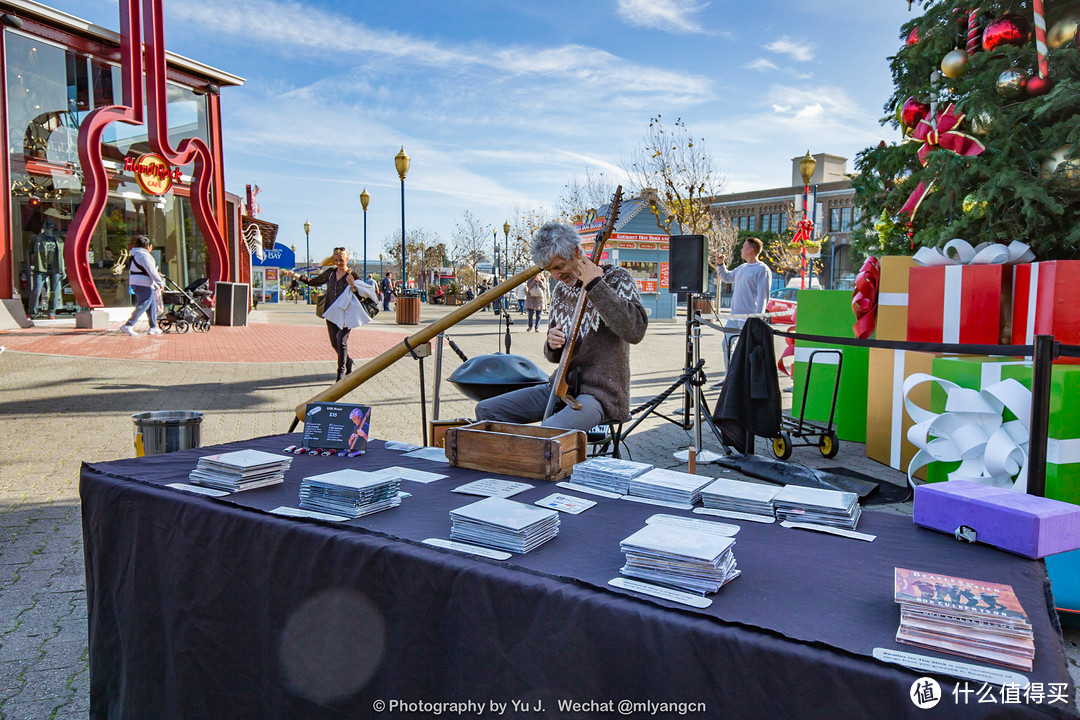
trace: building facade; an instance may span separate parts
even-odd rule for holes
[[[853,187],[846,168],[847,158],[822,153],[813,155],[816,162],[815,172],[811,179],[809,211],[815,222],[815,235],[819,238],[828,236],[829,242],[823,246],[820,261],[822,269],[821,284],[829,288],[848,288],[854,283],[854,274],[849,251],[852,229],[857,221]],[[791,186],[719,195],[714,198],[712,206],[741,230],[760,233],[770,232],[783,233],[789,230],[787,214],[789,208],[795,207],[801,215],[804,187],[799,170],[800,157],[792,158],[792,182]]]
[[[250,274],[250,256],[240,240],[240,199],[223,191],[220,88],[243,84],[241,78],[167,52],[155,42],[164,67],[154,66],[149,40],[145,55],[130,47],[142,48],[142,28],[132,22],[121,35],[29,0],[0,0],[1,117],[0,182],[8,188],[8,201],[0,214],[0,297],[12,318],[37,311],[28,305],[35,280],[35,246],[43,232],[50,231],[62,242],[65,280],[57,309],[127,306],[130,302],[124,275],[112,271],[135,232],[151,237],[160,270],[183,287],[200,278],[246,282]],[[125,108],[128,119],[116,122],[95,111],[111,106]],[[142,0],[144,18],[156,4],[160,23],[160,0]],[[120,0],[137,9],[140,0]],[[129,81],[136,71],[142,83]],[[202,149],[198,163],[192,149]]]

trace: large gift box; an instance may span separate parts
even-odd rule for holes
[[[829,417],[839,356],[834,352],[813,354],[812,371],[807,384],[807,371],[812,352],[822,349],[839,351],[843,359],[839,381],[834,421],[837,437],[843,440],[866,442],[868,348],[796,341],[793,373],[794,393],[791,415],[798,418],[805,394],[806,400],[804,419],[826,423]],[[801,290],[798,294],[797,332],[853,339],[855,318],[851,291],[813,290]]]
[[[866,427],[866,456],[896,469],[906,469],[915,452],[915,448],[907,439],[906,434],[912,423],[904,409],[902,387],[904,379],[915,372],[930,373],[933,355],[899,350],[870,348],[868,358],[868,377]],[[885,340],[906,340],[909,290],[909,269],[915,265],[911,256],[885,256],[880,259],[879,290],[875,338]],[[929,407],[929,387],[919,387],[914,392],[915,399],[925,407]]]
[[[907,340],[917,342],[955,343],[992,345],[1007,344],[1010,340],[1013,266],[996,264],[992,265],[959,265],[911,267],[909,279],[909,305],[918,308],[918,312],[909,312],[907,318]]]
[[[867,409],[866,416],[866,456],[895,469],[906,470],[917,450],[907,437],[907,433],[913,422],[905,410],[903,396],[903,385],[906,378],[915,373],[931,373],[932,362],[936,355],[909,351],[871,348],[869,352]],[[921,407],[930,408],[930,387],[924,384],[915,388],[911,393],[912,400]],[[925,471],[920,471],[915,475],[925,479]]]
[[[915,266],[913,258],[909,256],[885,256],[880,259],[880,269],[878,289],[878,304],[874,338],[882,340],[906,340],[907,334],[910,269]]]
[[[1012,344],[1032,344],[1035,335],[1052,335],[1063,344],[1080,345],[1080,261],[1066,261],[1062,260],[1015,265],[1013,285]],[[1060,358],[1059,363],[1080,363],[1079,358]]]
[[[952,534],[961,526],[975,531],[975,540],[1033,559],[1080,548],[1080,507],[1048,498],[1034,496],[963,480],[918,486],[915,490],[913,520],[918,525]]]
[[[1080,365],[1055,365],[1051,376],[1051,398],[1049,420],[1045,493],[1047,497],[1072,503],[1080,503],[1080,414],[1075,411],[1080,398]],[[954,382],[962,387],[978,390],[986,389],[1006,378],[1012,378],[1030,390],[1032,382],[1032,363],[1009,358],[961,357],[938,357],[932,361],[932,375]],[[948,479],[948,474],[958,467],[958,463],[933,462],[927,468],[927,482],[940,482]],[[936,413],[944,412],[947,394],[934,383],[929,409]],[[1003,414],[1004,422],[1017,419],[1006,409]]]

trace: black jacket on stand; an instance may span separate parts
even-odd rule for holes
[[[774,347],[774,335],[771,327],[760,318],[749,318],[743,328],[729,364],[727,374],[712,418],[730,447],[744,453],[746,449],[746,433],[750,432],[759,437],[770,438],[778,436],[781,428],[781,401]]]

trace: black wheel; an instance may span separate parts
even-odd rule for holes
[[[782,460],[787,460],[792,455],[792,444],[790,435],[786,432],[781,432],[779,436],[772,439],[772,452],[777,459]]]
[[[187,320],[182,319],[178,319],[175,323],[175,328],[178,333],[182,334],[186,333],[190,329],[190,325]]]
[[[167,333],[172,331],[173,325],[172,321],[167,318],[161,318],[158,322],[158,326],[163,332]]]
[[[211,325],[209,320],[203,319],[199,319],[194,324],[194,329],[198,332],[209,332]]]
[[[819,449],[822,455],[826,458],[831,458],[835,457],[839,450],[839,441],[834,431],[831,431],[821,436],[819,443]]]

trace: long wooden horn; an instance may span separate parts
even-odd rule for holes
[[[437,321],[418,331],[408,339],[408,344],[413,347],[426,343],[450,327],[460,322],[541,272],[542,268],[534,266],[508,279]],[[305,420],[306,408],[309,403],[322,401],[333,402],[344,396],[410,352],[404,342],[387,350],[352,373],[344,377],[322,392],[297,406],[295,410],[296,416],[290,427],[290,432],[294,431],[298,423]]]

